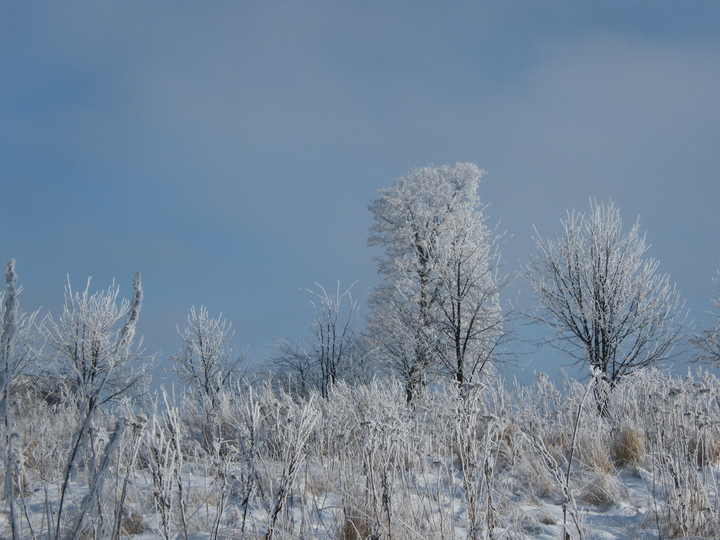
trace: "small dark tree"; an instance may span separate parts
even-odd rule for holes
[[[315,298],[311,303],[313,315],[313,321],[311,328],[316,359],[320,372],[321,395],[326,399],[329,390],[351,366],[347,365],[353,361],[353,348],[357,346],[354,329],[357,317],[357,302],[353,298],[351,292],[352,286],[341,294],[339,281],[336,290],[333,294],[328,293],[322,286],[316,283],[319,292],[308,290]],[[343,312],[343,306],[347,302],[347,307]]]
[[[305,394],[317,387],[323,397],[327,398],[330,388],[341,379],[357,378],[364,369],[363,362],[365,356],[362,352],[355,330],[358,312],[357,302],[352,295],[352,286],[342,292],[339,281],[334,292],[329,292],[322,286],[316,283],[317,290],[305,289],[314,297],[310,302],[313,318],[309,327],[312,337],[304,344],[282,341],[274,347],[276,352],[272,360],[281,373],[286,372],[293,380],[295,390]]]
[[[715,325],[709,329],[701,328],[700,333],[695,335],[691,342],[696,350],[695,357],[696,361],[713,365],[720,365],[720,317],[716,317]],[[720,290],[720,280],[716,277],[714,281],[716,289]],[[720,299],[716,299],[712,301],[716,308],[720,308]]]

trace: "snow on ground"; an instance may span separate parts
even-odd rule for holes
[[[187,399],[168,404],[167,410],[132,411],[112,453],[114,410],[99,418],[61,493],[75,428],[73,408],[35,404],[25,412],[16,442],[22,489],[15,497],[16,519],[22,538],[53,538],[60,510],[60,538],[301,538],[306,539],[563,538],[564,522],[570,537],[599,539],[717,537],[720,527],[720,506],[717,495],[720,442],[719,382],[705,373],[682,379],[651,370],[615,389],[609,416],[601,416],[592,400],[581,406],[586,387],[571,380],[561,392],[545,379],[531,388],[485,385],[463,396],[448,391],[432,393],[408,408],[401,388],[395,382],[353,387],[338,385],[327,400],[286,395],[273,389],[239,388],[211,408]],[[7,499],[0,517],[0,536],[10,537],[9,505]],[[568,480],[568,459],[574,456]]]

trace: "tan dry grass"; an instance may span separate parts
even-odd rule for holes
[[[619,466],[626,466],[628,465],[637,466],[646,452],[645,447],[645,434],[641,429],[628,423],[623,423],[616,432],[611,443],[611,453],[613,461]]]
[[[614,476],[616,471],[610,456],[610,450],[605,439],[599,436],[595,438],[585,437],[578,443],[577,453],[578,461],[591,471],[603,475]]]
[[[367,518],[355,516],[348,516],[345,520],[342,526],[338,530],[337,536],[338,540],[365,540],[371,538],[376,538],[373,534],[372,525],[369,519]]]
[[[717,463],[720,459],[720,438],[714,434],[706,434],[694,437],[689,442],[688,449],[691,457],[694,457],[699,467],[703,467],[707,465]]]

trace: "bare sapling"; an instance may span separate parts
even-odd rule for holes
[[[363,430],[363,445],[360,450],[366,485],[366,491],[369,498],[374,520],[379,533],[383,536],[393,539],[396,523],[396,507],[395,492],[397,471],[402,467],[405,456],[401,448],[406,444],[408,436],[407,424],[403,423],[396,403],[381,402],[373,404],[373,410],[366,411],[362,422]]]
[[[177,504],[179,511],[180,523],[183,537],[187,540],[189,536],[189,523],[187,509],[187,499],[189,486],[185,486],[185,479],[183,469],[185,460],[182,443],[182,436],[183,432],[181,416],[177,407],[167,407],[166,416],[166,426],[169,436],[169,443],[175,456],[173,476],[177,490]],[[165,394],[166,405],[168,400]]]
[[[481,414],[477,407],[479,396],[478,390],[474,386],[464,391],[455,417],[454,442],[462,476],[463,491],[468,521],[468,539],[477,540],[480,531],[478,491],[474,483],[478,480],[479,456],[480,451],[477,439],[477,432],[480,428],[479,421]]]
[[[145,436],[144,450],[145,456],[151,476],[152,484],[152,493],[155,503],[156,512],[159,516],[161,533],[166,540],[171,538],[172,515],[174,507],[173,493],[174,489],[177,457],[174,445],[170,442],[170,437],[166,425],[166,418],[160,414],[155,405],[155,410],[150,416],[148,429]]]
[[[563,525],[564,537],[569,540],[570,536],[567,525],[567,519],[568,509],[571,502],[574,506],[570,489],[570,480],[574,455],[576,447],[577,436],[579,428],[584,403],[590,393],[595,386],[597,381],[602,377],[602,372],[598,367],[591,366],[591,379],[580,401],[574,423],[570,449],[563,487],[563,493],[564,497],[563,504]],[[573,513],[573,517],[579,537],[582,538],[583,534],[578,522]]]
[[[454,425],[454,444],[462,475],[462,485],[468,520],[468,539],[477,540],[482,535],[492,536],[497,523],[497,513],[493,496],[496,462],[499,450],[498,442],[503,431],[503,420],[493,414],[485,414],[481,403],[483,386],[466,384],[460,395],[461,402],[457,408]]]
[[[184,409],[190,411],[185,418],[190,427],[190,437],[198,443],[201,462],[209,467],[209,476],[212,480],[211,494],[205,499],[206,518],[210,531],[210,538],[217,538],[230,487],[228,479],[230,468],[240,453],[238,445],[238,431],[235,426],[238,413],[237,396],[228,389],[221,389],[214,397],[214,406],[210,396],[202,396],[202,400],[199,404],[195,395],[184,395]]]
[[[282,340],[273,346],[275,352],[271,359],[277,378],[287,381],[286,387],[292,393],[305,398],[314,390],[318,390],[323,399],[327,399],[333,386],[342,381],[357,381],[367,377],[367,354],[362,349],[355,327],[358,317],[358,302],[352,295],[352,285],[343,292],[338,281],[335,292],[328,290],[318,283],[314,283],[318,290],[304,289],[315,298],[309,302],[312,312],[312,323],[308,325],[311,335],[304,341],[294,341]]]
[[[239,368],[245,358],[244,354],[237,354],[230,343],[234,335],[231,322],[224,319],[222,313],[216,318],[211,317],[203,305],[198,312],[193,305],[188,319],[188,326],[182,330],[177,329],[183,341],[182,349],[178,354],[172,355],[171,359],[180,378],[188,384],[189,390],[193,392],[199,403],[208,400],[213,408],[216,404],[217,397],[221,391],[230,389],[239,375]]]
[[[241,487],[240,498],[243,509],[241,531],[244,535],[247,522],[248,511],[259,477],[257,462],[259,455],[259,447],[258,434],[261,416],[259,403],[251,386],[248,390],[248,397],[242,414],[242,423],[238,428],[238,439],[241,456],[245,466],[240,472]]]
[[[124,419],[125,423],[131,428],[131,436],[129,446],[129,457],[126,464],[125,470],[125,474],[122,479],[118,478],[118,481],[122,483],[115,513],[115,519],[112,531],[112,540],[116,540],[121,536],[125,502],[128,488],[131,478],[134,474],[138,456],[142,442],[142,438],[147,424],[147,417],[135,415],[133,418],[128,418]],[[120,473],[120,468],[118,465],[118,476]]]

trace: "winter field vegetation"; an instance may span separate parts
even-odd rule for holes
[[[368,317],[361,329],[352,288],[309,289],[312,317],[306,342],[279,341],[260,371],[249,373],[244,356],[233,349],[231,323],[201,307],[190,311],[186,327],[179,330],[180,351],[168,359],[183,385],[159,389],[150,376],[161,360],[145,353],[136,329],[144,300],[140,275],[135,276],[131,298],[121,299],[118,285],[92,293],[90,280],[80,292],[67,282],[64,311],[57,316],[22,311],[14,259],[8,261],[1,309],[0,362],[0,470],[3,480],[0,535],[4,538],[65,539],[113,538],[384,539],[527,538],[720,538],[720,380],[696,364],[680,377],[662,368],[663,361],[683,355],[708,364],[720,360],[719,328],[691,330],[681,297],[648,251],[637,222],[625,232],[615,205],[591,202],[590,213],[569,212],[557,240],[536,239],[537,249],[520,276],[533,292],[537,308],[524,314],[502,304],[502,291],[513,277],[501,275],[500,236],[488,226],[476,191],[483,172],[471,163],[415,170],[369,204],[375,220],[368,243],[383,249],[377,259],[382,282],[370,296]],[[545,340],[588,369],[587,379],[554,381],[542,374],[527,386],[502,376],[496,365],[507,360],[513,325],[530,321],[547,330]]]

